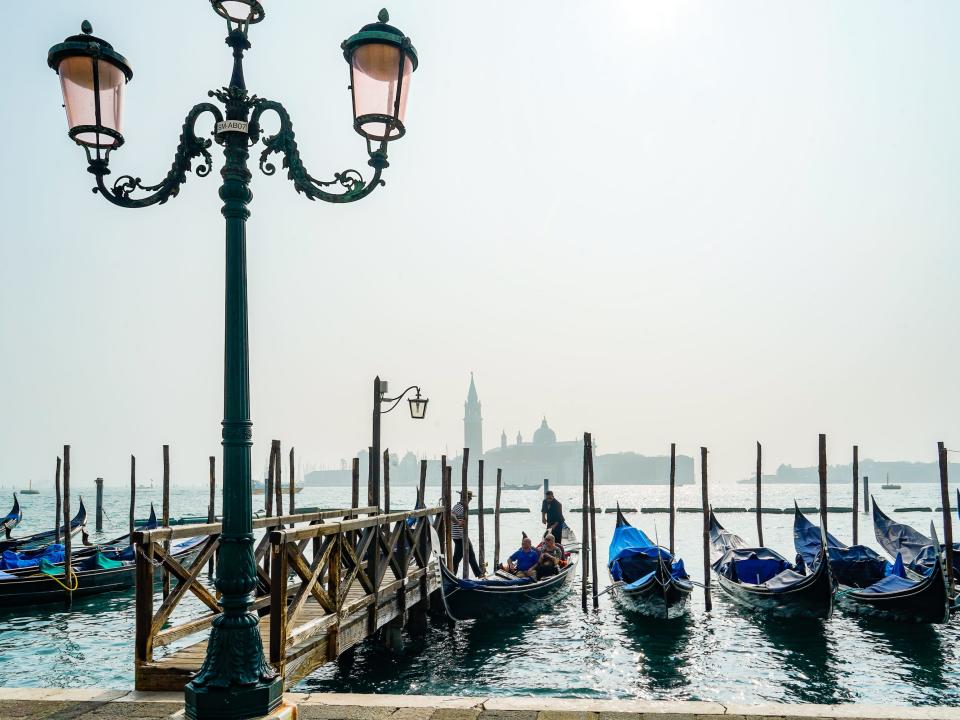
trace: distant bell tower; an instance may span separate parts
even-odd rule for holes
[[[464,446],[470,449],[471,460],[481,457],[483,453],[481,407],[472,372],[471,379],[465,406],[464,425]]]

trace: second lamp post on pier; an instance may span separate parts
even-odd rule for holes
[[[395,397],[385,397],[388,390],[388,383],[377,376],[374,381],[373,387],[372,442],[368,467],[368,488],[371,495],[368,499],[371,503],[379,508],[381,499],[380,488],[381,416],[393,410],[411,391],[415,391],[415,396],[408,398],[409,407],[411,418],[421,420],[425,418],[428,399],[421,397],[421,390],[419,386],[411,386]],[[383,409],[384,404],[391,404],[387,409]]]

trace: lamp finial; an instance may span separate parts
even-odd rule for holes
[[[389,22],[389,14],[386,8],[382,8],[378,14],[378,18],[379,22],[384,23]]]
[[[89,35],[93,32],[92,24],[87,20],[83,20],[81,24],[81,29],[82,33]]]

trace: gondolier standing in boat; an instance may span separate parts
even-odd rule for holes
[[[464,555],[464,544],[463,533],[464,519],[469,503],[473,496],[473,492],[468,490],[464,496],[463,491],[459,491],[461,499],[451,510],[452,524],[451,534],[454,545],[453,566],[455,570],[459,567]],[[480,569],[471,543],[467,553],[470,566],[476,578],[483,577],[484,573]]]
[[[553,491],[548,490],[545,494],[541,509],[542,519],[542,523],[547,526],[544,535],[552,534],[558,544],[562,543],[562,531],[565,525],[561,504],[554,496]]]

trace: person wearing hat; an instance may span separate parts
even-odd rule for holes
[[[451,510],[452,526],[451,534],[454,545],[453,564],[454,571],[457,571],[464,556],[464,530],[464,520],[468,505],[473,496],[472,490],[465,493],[459,490],[460,500]],[[485,576],[479,566],[471,543],[468,549],[468,561],[475,576],[479,578]]]

